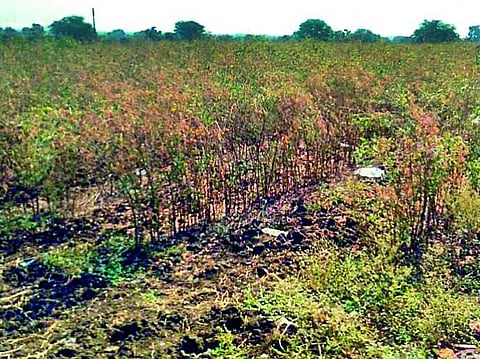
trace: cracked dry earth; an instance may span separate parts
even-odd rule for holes
[[[310,252],[320,240],[342,238],[340,245],[352,245],[356,239],[356,222],[341,212],[333,209],[308,214],[304,205],[315,200],[315,191],[311,188],[296,194],[285,195],[261,209],[253,210],[243,217],[179,233],[161,245],[153,245],[153,255],[141,250],[122,254],[121,264],[135,267],[135,276],[114,284],[94,272],[84,272],[78,276],[70,276],[43,264],[41,255],[54,247],[73,248],[80,243],[100,246],[103,239],[101,234],[102,216],[90,219],[53,223],[45,232],[32,234],[18,233],[12,238],[0,238],[0,290],[0,358],[21,358],[25,357],[48,358],[64,357],[77,358],[185,358],[203,354],[207,358],[210,350],[219,346],[218,333],[227,329],[234,337],[235,343],[247,343],[256,348],[252,355],[259,356],[271,345],[279,345],[271,339],[277,324],[276,320],[258,311],[244,308],[245,297],[251,289],[260,284],[267,287],[270,283],[298,270],[297,254]],[[261,232],[266,227],[284,230],[289,233],[275,237]]]

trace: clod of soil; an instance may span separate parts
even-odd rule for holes
[[[124,324],[114,327],[113,332],[110,336],[109,340],[113,343],[123,342],[131,340],[136,340],[142,337],[149,336],[154,334],[155,330],[146,320],[143,320],[139,322],[136,321],[129,323]]]
[[[185,320],[181,315],[174,313],[168,314],[170,313],[159,313],[158,318],[158,325],[167,329],[172,330],[180,331],[182,329],[181,327],[181,323]]]
[[[80,276],[72,279],[65,275],[47,267],[36,261],[26,267],[20,266],[14,267],[6,271],[3,276],[5,282],[9,282],[19,287],[33,285],[32,296],[24,303],[19,308],[0,310],[0,317],[9,323],[7,330],[12,330],[23,325],[27,325],[32,320],[38,320],[57,316],[56,312],[60,309],[67,309],[77,305],[82,302],[92,299],[99,293],[100,289],[106,288],[108,284],[105,280],[97,275],[89,273],[84,273]]]
[[[216,349],[220,344],[218,340],[214,339],[213,334],[202,334],[198,337],[186,336],[183,337],[181,342],[177,348],[179,353],[182,353],[182,355],[178,356],[177,359],[191,358],[191,355],[199,355],[208,351]],[[185,353],[188,356],[184,356]]]

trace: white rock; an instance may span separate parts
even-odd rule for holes
[[[363,167],[354,171],[354,175],[358,175],[361,177],[376,179],[384,178],[385,174],[385,170],[382,169],[378,167]]]
[[[277,237],[281,235],[286,235],[289,233],[286,231],[284,231],[271,228],[263,228],[261,231],[265,234],[272,236]]]

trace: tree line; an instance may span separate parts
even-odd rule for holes
[[[155,27],[151,27],[135,33],[128,33],[121,29],[117,29],[107,33],[99,34],[82,16],[69,16],[53,22],[45,29],[42,25],[34,24],[30,27],[25,27],[19,31],[9,27],[4,29],[0,27],[0,40],[9,40],[21,38],[35,41],[46,37],[63,38],[70,38],[80,42],[89,42],[101,39],[108,41],[127,42],[137,40],[148,40],[152,41],[169,40],[193,40],[207,38],[212,38],[222,40],[245,40],[256,39],[285,41],[309,39],[330,42],[353,42],[372,43],[381,41],[399,43],[438,43],[460,41],[480,42],[480,25],[470,26],[466,39],[461,39],[454,25],[448,24],[440,20],[424,20],[411,36],[398,36],[391,38],[385,38],[367,29],[358,29],[353,32],[347,29],[336,31],[322,19],[308,19],[300,24],[298,30],[291,35],[278,36],[246,35],[237,36],[233,35],[214,35],[207,33],[204,26],[194,21],[180,21],[176,22],[173,32],[162,32]]]

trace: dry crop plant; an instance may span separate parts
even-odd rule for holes
[[[380,192],[380,196],[389,203],[392,218],[395,223],[394,234],[400,247],[404,250],[406,257],[414,266],[417,270],[417,274],[421,275],[423,256],[435,239],[446,240],[451,226],[450,219],[452,215],[449,201],[456,196],[466,183],[468,174],[467,167],[470,148],[467,137],[461,137],[462,130],[456,133],[446,130],[441,130],[442,119],[437,115],[421,108],[415,103],[409,103],[409,125],[397,131],[396,138],[383,138],[376,141],[375,150],[377,160],[382,161],[388,165],[390,179],[387,185]]]
[[[22,88],[23,94],[19,99],[11,93],[0,102],[10,121],[0,135],[7,139],[0,148],[6,154],[1,165],[5,168],[2,187],[11,189],[13,183],[29,185],[53,209],[74,214],[78,196],[87,189],[109,183],[128,201],[137,243],[145,237],[157,240],[164,234],[173,233],[193,225],[245,212],[256,202],[335,175],[352,162],[351,152],[360,144],[360,138],[394,137],[406,122],[395,120],[409,115],[408,90],[417,91],[409,83],[423,83],[422,75],[414,69],[421,62],[427,70],[439,62],[447,68],[450,60],[436,54],[431,63],[413,49],[382,45],[371,47],[302,44],[250,43],[167,43],[119,45],[118,44],[64,45],[52,43],[38,44],[32,49],[9,48],[6,57],[9,76],[2,79],[8,89]],[[398,156],[407,156],[401,166],[410,162],[416,176],[418,164],[438,162],[440,157],[408,157],[408,150],[418,144],[426,148],[437,143],[431,143],[437,136],[425,135],[417,140],[404,135],[398,143]],[[414,95],[424,108],[435,107],[437,102],[456,103],[463,110],[468,93],[458,91],[455,97],[422,95],[432,90],[427,88]],[[427,210],[416,219],[408,215],[414,233],[423,234],[436,213],[431,202],[439,203],[434,193],[425,197]],[[445,111],[439,114],[429,111],[411,117],[420,124],[431,115],[435,122],[440,115],[445,116]],[[454,135],[446,151],[455,155]],[[424,176],[436,178],[435,170],[426,169]],[[449,176],[453,170],[445,167],[440,176]],[[458,64],[456,78],[465,76]],[[17,61],[19,51],[23,53],[24,63]],[[39,200],[34,208],[37,213],[42,205]],[[399,194],[406,184],[399,182]],[[432,178],[433,192],[438,187]],[[445,86],[455,86],[445,80]]]
[[[107,103],[117,103],[119,109],[111,120],[115,122],[108,130],[113,136],[104,142],[105,147],[117,143],[116,153],[108,156],[111,171],[119,181],[121,191],[130,203],[137,240],[143,236],[144,229],[148,229],[150,238],[158,239],[161,233],[178,231],[197,223],[217,219],[224,215],[230,216],[246,211],[256,201],[283,193],[294,188],[333,175],[348,157],[348,150],[340,146],[340,139],[349,137],[346,124],[338,126],[341,121],[332,121],[327,125],[320,109],[313,103],[311,94],[298,87],[294,82],[276,78],[284,86],[275,88],[263,81],[261,71],[254,72],[255,58],[240,59],[233,57],[231,61],[239,62],[240,74],[232,73],[230,65],[226,70],[220,67],[212,78],[199,70],[200,76],[191,78],[197,64],[189,64],[195,68],[187,71],[175,70],[175,75],[157,77],[156,88],[148,90],[127,89],[123,83],[119,85],[120,98],[107,97]],[[252,69],[251,77],[244,77],[245,67]],[[120,157],[129,161],[115,161]],[[123,139],[119,145],[115,138]],[[96,133],[106,133],[98,128]]]
[[[439,228],[447,208],[445,198],[462,184],[467,147],[461,137],[455,136],[448,132],[440,133],[438,126],[439,119],[428,113],[414,108],[413,119],[417,122],[414,136],[404,136],[398,139],[395,148],[395,177],[393,185],[396,197],[395,202],[397,217],[400,221],[399,233],[408,234],[409,250],[416,262],[421,262],[422,253],[428,246],[429,239]]]

